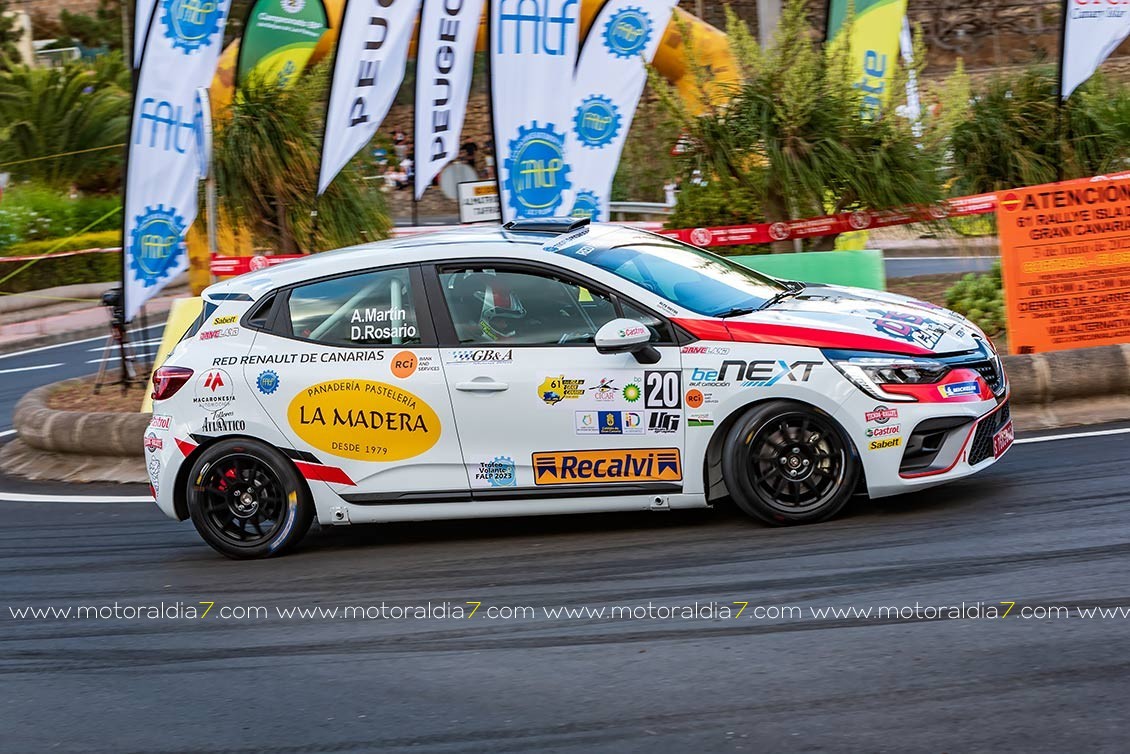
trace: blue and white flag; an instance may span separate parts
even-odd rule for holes
[[[484,0],[424,0],[420,28],[416,75],[415,149],[415,196],[419,198],[443,168],[459,155],[459,141],[465,117],[472,77],[475,49]]]
[[[132,320],[145,301],[188,268],[185,234],[197,215],[197,183],[199,176],[196,130],[202,119],[194,118],[198,87],[208,86],[213,78],[222,45],[230,0],[162,0],[156,5],[139,71],[133,108],[125,190],[123,302],[126,320]]]
[[[566,209],[573,217],[588,217],[595,221],[608,221],[612,184],[620,158],[646,79],[646,65],[653,59],[678,0],[609,0],[598,14],[584,44],[576,70],[570,100],[573,111],[569,119],[566,155],[571,168],[572,202]]]
[[[149,28],[153,10],[157,3],[156,0],[136,0],[135,7],[133,35],[132,66],[135,70],[140,66]]]
[[[504,221],[565,214],[571,204],[570,188],[574,185],[566,155],[566,142],[573,111],[570,98],[579,37],[579,4],[577,0],[491,0],[490,23],[491,86],[494,140]]]
[[[318,193],[322,194],[340,171],[372,138],[388,113],[403,80],[408,51],[421,0],[347,0],[340,29],[325,125]]]

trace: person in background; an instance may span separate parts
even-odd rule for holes
[[[483,157],[484,161],[484,177],[487,179],[493,179],[496,177],[495,168],[494,145],[492,140],[488,140],[485,145]]]

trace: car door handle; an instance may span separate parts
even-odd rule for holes
[[[494,381],[488,378],[483,378],[470,381],[456,383],[456,389],[461,391],[478,392],[498,392],[507,390],[509,386],[505,383]]]

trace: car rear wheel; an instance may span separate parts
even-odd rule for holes
[[[308,530],[313,518],[313,504],[302,480],[289,460],[275,448],[255,440],[232,439],[219,441],[204,450],[190,470],[187,494],[189,514],[196,529],[207,543],[222,554],[235,559],[263,558],[282,554],[299,542]]]
[[[723,475],[732,498],[745,513],[768,523],[783,525],[819,522],[830,518],[840,511],[853,493],[859,471],[859,463],[853,447],[841,428],[824,412],[803,404],[786,401],[774,401],[753,407],[738,419],[727,435],[723,451]]]

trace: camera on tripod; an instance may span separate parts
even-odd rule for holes
[[[101,297],[101,304],[109,309],[111,313],[111,324],[116,327],[121,327],[125,325],[125,320],[123,303],[122,298],[122,290],[120,287],[108,290],[103,293]]]

